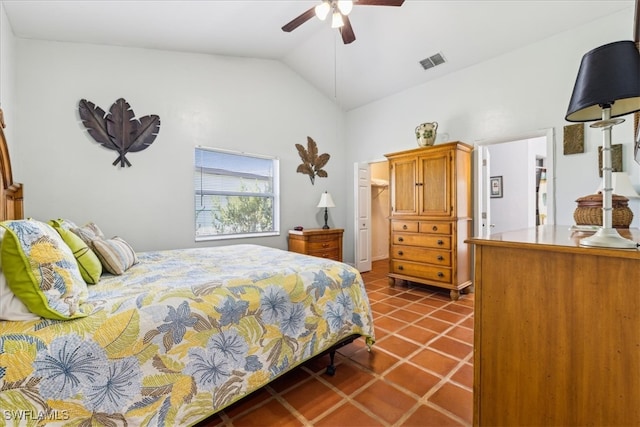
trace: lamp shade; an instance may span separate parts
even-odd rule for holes
[[[331,6],[328,0],[323,0],[323,2],[315,7],[315,13],[317,17],[321,20],[327,19],[326,18],[331,9]]]
[[[630,179],[627,173],[623,172],[612,172],[611,176],[612,180],[611,183],[611,187],[613,190],[613,194],[623,196],[629,199],[634,198],[640,198],[640,196],[633,187],[631,183]],[[602,192],[603,186],[602,183],[598,188],[597,192]]]
[[[333,200],[331,196],[328,192],[324,192],[321,196],[321,198],[317,206],[319,208],[331,208],[335,207],[334,201]]]
[[[565,119],[571,122],[584,122],[602,119],[602,109],[606,106],[610,107],[611,118],[622,116],[640,110],[640,54],[633,41],[619,41],[598,47],[586,53],[582,59]]]

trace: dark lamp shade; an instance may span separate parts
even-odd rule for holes
[[[602,108],[610,106],[611,118],[622,116],[640,110],[640,54],[633,41],[620,41],[601,46],[590,51],[583,56],[565,119],[571,122],[586,122],[602,119]]]

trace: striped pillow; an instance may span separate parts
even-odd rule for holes
[[[121,275],[132,266],[138,262],[137,255],[133,249],[126,241],[119,237],[115,237],[111,239],[96,239],[92,241],[92,246],[94,251],[100,260],[104,268],[109,272],[116,275]]]
[[[85,243],[91,247],[93,240],[98,239],[104,239],[105,237],[104,233],[101,230],[95,223],[89,223],[81,227],[71,227],[70,230],[81,238]]]

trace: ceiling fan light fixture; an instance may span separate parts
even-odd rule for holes
[[[327,16],[331,9],[331,6],[329,1],[327,0],[323,0],[323,2],[315,7],[315,13],[318,18],[323,21],[325,20]]]
[[[337,3],[338,8],[343,15],[347,15],[352,11],[353,7],[353,1],[349,0],[339,0]]]
[[[332,17],[332,28],[340,28],[344,26],[344,21],[342,16],[340,12],[338,11],[334,11]]]

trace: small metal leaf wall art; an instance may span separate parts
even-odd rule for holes
[[[121,97],[110,107],[109,114],[93,103],[84,99],[79,102],[79,114],[86,129],[93,139],[108,149],[116,151],[120,154],[113,163],[114,167],[119,162],[121,167],[130,167],[131,163],[125,156],[129,153],[142,151],[152,144],[159,132],[160,126],[160,118],[156,115],[149,115],[136,119],[135,115],[128,102]]]
[[[328,177],[328,173],[322,169],[328,162],[331,156],[327,153],[319,155],[316,142],[309,136],[307,138],[307,150],[302,144],[295,144],[299,155],[303,162],[297,168],[297,172],[309,175],[312,185],[314,184],[315,178],[316,176],[321,177]]]

